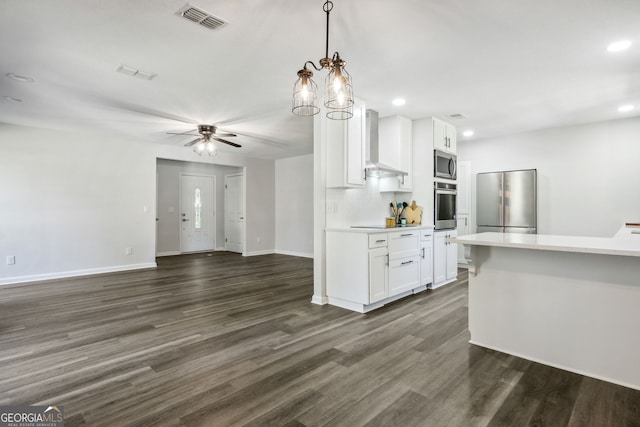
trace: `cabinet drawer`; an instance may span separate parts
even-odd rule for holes
[[[389,253],[395,253],[409,251],[417,251],[419,247],[419,230],[414,231],[398,232],[393,233],[389,233]]]
[[[395,295],[402,292],[415,288],[419,286],[419,257],[415,256],[394,260],[390,260],[389,265],[389,296]]]
[[[369,248],[371,248],[386,247],[388,243],[388,234],[386,233],[377,233],[375,234],[370,234],[369,237]]]
[[[428,229],[426,230],[421,230],[420,233],[420,240],[423,241],[432,241],[433,239],[433,230]]]

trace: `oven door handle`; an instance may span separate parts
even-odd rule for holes
[[[457,193],[457,191],[455,190],[443,190],[437,189],[439,190],[435,190],[436,194],[443,194],[456,195]]]

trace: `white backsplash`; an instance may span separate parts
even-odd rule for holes
[[[379,193],[378,179],[374,177],[368,177],[364,189],[335,189],[327,188],[326,193],[326,226],[331,227],[338,227],[356,225],[384,225],[386,217],[391,216],[390,202],[399,203],[405,202],[411,203],[411,193]]]

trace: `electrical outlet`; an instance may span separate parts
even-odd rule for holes
[[[125,254],[128,255],[132,255],[133,251],[134,250],[130,247],[126,247],[128,248],[125,248]]]
[[[6,264],[9,265],[15,265],[15,256],[11,255],[6,257]]]

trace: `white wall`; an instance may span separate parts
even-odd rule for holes
[[[480,141],[458,141],[458,161],[471,161],[472,185],[472,231],[475,230],[475,178],[477,173],[490,171],[534,168],[538,169],[538,234],[578,235],[611,237],[625,221],[640,221],[640,118],[627,119],[545,130]]]
[[[247,250],[249,254],[274,252],[275,248],[274,161],[245,158],[233,152],[221,152],[215,158],[201,157],[184,147],[97,133],[74,133],[0,124],[0,284],[149,267],[155,266],[156,158],[162,158],[212,164],[216,162],[246,168],[247,220]],[[16,265],[7,265],[5,261],[10,254],[16,257]],[[133,255],[124,255],[127,247],[133,248]]]
[[[224,181],[225,175],[244,172],[242,168],[200,163],[178,161],[174,160],[157,159],[158,187],[157,216],[159,220],[157,224],[157,251],[158,255],[167,254],[175,254],[180,252],[180,192],[180,173],[191,173],[214,176],[216,185],[215,192],[215,217],[216,249],[220,250],[224,249],[225,228]]]
[[[275,189],[276,253],[308,257],[313,257],[313,205],[314,201],[313,194],[313,154],[277,160],[275,164]]]
[[[14,126],[2,124],[0,131],[0,284],[57,277],[62,273],[69,275],[155,266],[155,243],[155,158],[148,144],[121,138],[109,138],[96,134],[82,135]],[[16,256],[16,265],[7,265],[4,258],[10,255]],[[127,247],[134,249],[132,255],[124,255]]]
[[[246,194],[246,236],[245,255],[256,255],[275,252],[275,160],[247,159],[247,165],[245,178]]]

